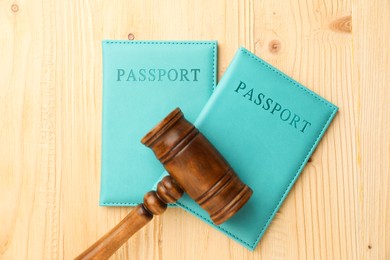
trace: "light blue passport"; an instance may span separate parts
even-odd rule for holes
[[[214,225],[205,211],[186,195],[177,202],[178,205],[193,214],[251,250],[255,248],[261,238],[325,132],[337,111],[337,107],[300,84],[242,47],[237,53],[214,92],[197,119],[195,124],[199,129],[223,155],[242,180],[252,188],[253,194],[250,200],[239,212],[226,222],[219,226]]]
[[[181,107],[190,121],[194,121],[211,94],[216,82],[217,45],[215,41],[175,42],[162,41],[115,41],[107,40],[102,42],[103,54],[103,95],[101,183],[100,206],[128,206],[137,204],[142,202],[144,194],[148,191],[164,169],[147,147],[141,144],[140,139],[154,127],[157,122],[176,107]]]

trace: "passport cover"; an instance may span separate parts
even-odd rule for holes
[[[144,195],[150,188],[164,169],[147,147],[141,144],[140,140],[148,132],[167,114],[176,107],[180,106],[190,121],[195,119],[210,96],[216,83],[217,42],[213,41],[120,41],[106,40],[102,42],[103,56],[103,94],[101,184],[100,206],[129,206],[141,203]]]
[[[250,250],[254,250],[279,208],[337,112],[337,107],[308,89],[245,49],[240,48],[211,97],[196,120],[195,125],[211,142],[221,153],[236,172],[243,182],[252,188],[253,194],[247,204],[235,215],[226,222],[219,226],[214,225],[206,212],[185,194],[176,204],[224,233]]]

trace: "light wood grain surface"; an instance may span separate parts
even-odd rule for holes
[[[180,209],[169,209],[165,215],[155,219],[114,255],[113,259],[390,259],[390,2],[386,0],[256,1],[172,1],[14,0],[1,0],[0,8],[0,259],[72,259],[127,215],[131,208],[104,208],[98,206],[100,179],[102,72],[101,39],[127,39],[130,32],[138,40],[219,40],[219,78],[223,73],[238,47],[244,46],[332,102],[339,106],[339,112],[310,161],[255,251],[251,252]]]

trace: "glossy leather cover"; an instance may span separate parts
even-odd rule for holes
[[[246,205],[234,216],[226,222],[219,226],[213,225],[206,212],[199,207],[195,202],[186,195],[176,203],[181,207],[193,214],[251,250],[255,248],[270,223],[311,155],[337,112],[337,107],[300,84],[242,47],[237,53],[213,94],[197,119],[195,124],[199,129],[221,153],[231,165],[241,179],[253,189],[254,193]]]
[[[103,52],[103,92],[102,149],[101,186],[100,206],[131,206],[142,202],[144,194],[148,192],[163,170],[162,166],[155,158],[148,148],[141,144],[140,139],[172,110],[180,106],[190,121],[195,119],[210,96],[216,83],[217,46],[215,41],[176,42],[158,41],[117,41],[107,40],[102,42]]]

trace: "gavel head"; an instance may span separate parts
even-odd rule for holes
[[[164,119],[147,134],[142,138],[141,142],[153,150],[156,157],[164,166],[167,171],[181,188],[207,212],[214,223],[218,225],[223,223],[236,213],[249,199],[253,193],[251,189],[240,180],[234,171],[222,156],[197,128],[185,119],[180,109],[177,108]]]

